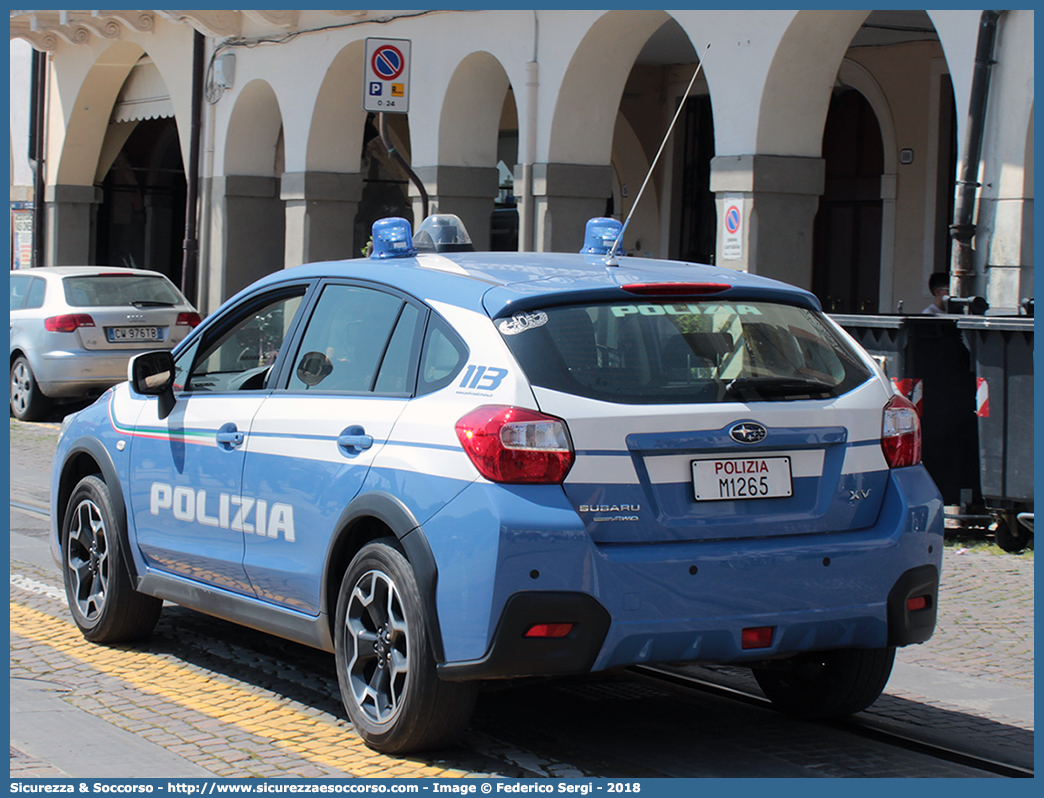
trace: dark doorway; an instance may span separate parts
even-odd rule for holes
[[[882,219],[881,181],[884,165],[882,138],[876,116],[863,94],[846,87],[833,95],[824,131],[823,146],[826,180],[814,226],[812,289],[827,311],[842,313],[878,313]]]
[[[714,156],[714,134],[710,95],[691,96],[686,102],[683,114],[681,193],[679,200],[680,216],[677,220],[678,252],[671,255],[685,261],[714,264],[716,237],[716,218],[715,198],[710,189],[711,161]]]
[[[177,285],[181,283],[182,257],[185,222],[186,182],[176,124],[171,117],[138,121],[101,185],[104,199],[98,209],[95,264],[150,269],[163,273]]]

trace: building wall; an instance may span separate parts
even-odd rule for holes
[[[187,162],[191,108],[191,45],[194,29],[205,32],[207,56],[235,55],[235,80],[227,90],[215,87],[209,70],[201,165],[202,310],[210,309],[240,286],[269,270],[318,258],[355,255],[350,229],[362,192],[362,55],[367,36],[412,40],[410,115],[395,120],[394,138],[424,182],[434,209],[461,212],[483,242],[497,189],[497,146],[504,119],[517,119],[518,154],[515,193],[520,199],[522,249],[579,249],[585,218],[603,213],[610,197],[615,215],[627,213],[694,68],[703,61],[695,93],[709,93],[713,106],[716,157],[711,188],[718,193],[719,264],[810,285],[811,226],[822,190],[822,136],[831,90],[838,81],[852,83],[872,102],[886,145],[880,311],[893,312],[901,301],[908,312],[927,303],[926,279],[937,259],[938,132],[940,75],[948,73],[953,80],[959,145],[962,141],[980,11],[933,11],[929,15],[940,41],[852,48],[867,11],[812,11],[506,10],[462,12],[122,12],[112,36],[73,18],[48,17],[32,31],[27,20],[12,17],[12,48],[20,36],[51,53],[47,180],[55,263],[90,249],[92,189],[104,167],[109,115],[122,83],[140,55],[150,55],[167,87]],[[977,254],[982,272],[975,289],[999,306],[1012,306],[1032,287],[1033,12],[1012,10],[1002,18],[989,115]],[[665,256],[674,232],[674,147],[667,147],[623,243],[635,254]],[[673,17],[686,39],[673,61],[635,64],[648,38]],[[738,259],[724,260],[722,226],[726,202],[740,206],[744,222]],[[252,47],[232,46],[231,37],[265,37]],[[911,163],[899,163],[901,149],[914,152]],[[402,15],[377,26],[376,16]]]

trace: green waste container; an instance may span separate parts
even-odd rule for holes
[[[921,417],[924,465],[935,481],[947,505],[976,505],[981,501],[979,488],[978,436],[975,413],[975,382],[969,352],[957,327],[960,316],[902,315],[862,315],[830,314],[882,367],[897,389],[917,406]]]
[[[976,414],[979,436],[979,462],[981,490],[985,504],[997,519],[996,538],[999,545],[1008,550],[1017,550],[1023,547],[1031,534],[1033,505],[1034,451],[1033,319],[1024,317],[964,317],[957,322],[972,357],[976,386]],[[1030,524],[1017,521],[1020,515]]]

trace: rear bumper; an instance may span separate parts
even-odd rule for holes
[[[943,536],[942,499],[923,467],[890,471],[885,499],[875,526],[850,532],[797,535],[780,538],[637,545],[596,546],[583,531],[580,520],[567,529],[571,508],[563,500],[555,530],[530,530],[521,518],[505,520],[502,512],[513,503],[499,496],[497,511],[501,512],[495,579],[488,586],[488,613],[472,594],[469,601],[453,601],[443,586],[465,583],[454,576],[455,563],[439,563],[439,619],[446,651],[440,674],[445,679],[501,678],[537,674],[586,672],[649,662],[753,662],[808,651],[850,647],[869,648],[924,642],[934,629]],[[522,639],[520,629],[541,623],[575,622],[574,634],[560,641]],[[744,650],[741,642],[743,628],[773,626],[770,646]],[[927,596],[924,609],[907,609],[908,598]],[[584,596],[555,604],[555,596]],[[517,509],[532,516],[533,504]],[[439,560],[437,536],[433,551]]]
[[[136,352],[121,351],[115,354],[108,352],[95,352],[87,350],[52,350],[39,355],[36,363],[31,363],[38,384],[43,394],[52,398],[68,398],[99,394],[108,388],[127,379],[127,363]]]

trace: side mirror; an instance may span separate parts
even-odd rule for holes
[[[132,391],[140,396],[157,396],[159,400],[159,418],[166,418],[172,412],[175,402],[173,390],[175,367],[173,356],[169,351],[153,351],[137,355],[130,360],[128,368],[128,377]]]

